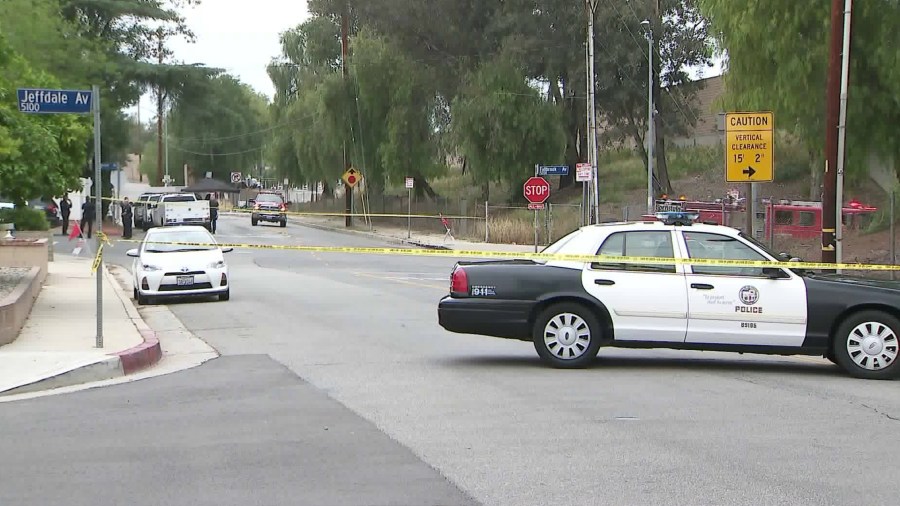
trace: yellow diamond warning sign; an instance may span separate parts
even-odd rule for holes
[[[774,115],[770,112],[738,112],[726,114],[725,120],[726,132],[726,181],[747,183],[758,182],[770,182],[774,180]]]
[[[342,178],[345,183],[352,188],[356,186],[359,182],[361,178],[361,174],[355,169],[351,167],[343,174]]]

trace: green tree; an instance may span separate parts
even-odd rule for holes
[[[177,101],[169,114],[169,151],[170,167],[179,167],[171,173],[175,176],[180,175],[183,164],[188,164],[197,175],[208,171],[218,178],[227,180],[229,173],[233,171],[245,172],[250,168],[260,164],[267,132],[266,99],[232,76],[226,74],[208,80],[202,89],[198,88],[181,100]]]
[[[471,81],[452,105],[453,128],[462,151],[471,161],[475,181],[481,185],[484,200],[490,200],[489,182],[520,180],[533,174],[533,166],[541,161],[553,162],[563,158],[565,150],[565,134],[558,109],[540,96],[539,92],[527,84],[525,73],[503,56],[487,63],[472,76]]]
[[[193,34],[177,10],[198,4],[199,0],[58,0],[62,18],[75,28],[75,34],[92,48],[100,48],[104,58],[91,60],[88,66],[90,79],[87,84],[99,84],[101,88],[101,104],[104,116],[104,160],[122,160],[130,139],[122,133],[127,131],[127,119],[119,111],[136,103],[144,91],[151,88],[164,96],[178,94],[185,86],[221,72],[198,65],[186,65],[165,61],[168,55],[164,42],[170,37],[181,36],[193,41]]]
[[[352,133],[357,114],[351,87],[341,74],[341,50],[339,38],[339,27],[334,20],[324,17],[314,17],[297,27],[282,34],[282,55],[268,66],[268,72],[276,89],[275,100],[270,110],[272,123],[278,126],[273,133],[271,148],[274,163],[280,174],[293,180],[311,183],[324,181],[326,193],[330,192],[333,182],[337,181],[345,166],[345,148],[349,156],[354,144]]]
[[[84,145],[90,137],[90,129],[85,119],[69,115],[29,115],[18,112],[16,97],[16,88],[27,83],[28,86],[53,88],[59,85],[57,80],[43,72],[34,70],[23,57],[13,51],[0,33],[0,185],[6,197],[12,199],[17,206],[23,205],[27,200],[47,195],[56,195],[79,186],[79,179],[85,159]]]
[[[727,57],[726,89],[727,93],[725,104],[729,109],[774,111],[777,126],[798,136],[820,162],[824,150],[827,70],[830,24],[830,3],[811,0],[798,0],[791,2],[768,0],[742,4],[725,0],[699,0],[717,38]],[[900,21],[900,13],[894,0],[874,0],[866,2],[855,2],[853,6],[847,126],[847,182],[857,182],[864,178],[870,155],[895,160],[895,170],[900,170],[900,137],[895,126],[900,120],[900,66],[896,65],[900,35],[896,27]],[[818,186],[815,182],[822,171],[822,163],[816,162],[811,165],[812,194],[818,197]]]

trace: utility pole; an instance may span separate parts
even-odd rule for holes
[[[157,176],[155,184],[159,184],[163,179],[163,112],[164,108],[163,103],[163,89],[161,85],[157,85]],[[158,43],[157,49],[158,53],[158,64],[162,65],[164,60],[164,52],[163,29],[159,28],[157,31]]]
[[[825,162],[824,185],[822,208],[823,213],[822,238],[822,251],[821,262],[826,263],[836,263],[835,231],[837,226],[836,220],[837,204],[836,200],[838,127],[839,121],[840,95],[840,57],[843,27],[842,8],[843,0],[832,0],[831,11],[831,30],[827,79],[826,104],[826,123]]]
[[[652,21],[646,20],[648,40],[648,119],[647,142],[647,214],[652,215],[654,211],[654,203],[653,170],[655,139],[654,116],[654,83],[653,48],[654,44],[653,25]]]
[[[341,52],[342,56],[341,63],[342,75],[345,80],[348,78],[348,58],[349,50],[348,46],[349,26],[349,0],[345,0],[341,15]],[[352,227],[352,215],[353,189],[350,185],[345,183],[345,227]],[[348,170],[351,166],[351,162],[349,156],[345,139],[343,146],[344,171]]]
[[[594,12],[597,0],[586,0],[586,4],[588,19],[588,70],[589,94],[588,98],[589,108],[589,140],[588,144],[592,169],[592,188],[591,211],[594,224],[600,223],[599,210],[599,188],[597,131],[595,92],[596,88],[595,78],[594,49]]]
[[[845,159],[846,143],[846,124],[849,75],[849,61],[851,29],[851,20],[852,0],[845,0],[843,28],[842,55],[840,90],[840,101],[837,156],[836,206],[835,214],[836,228],[835,234],[836,252],[836,263],[842,263],[842,242],[843,238],[842,223],[843,194]]]

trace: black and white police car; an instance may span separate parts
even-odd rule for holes
[[[458,262],[451,275],[451,292],[438,303],[439,325],[452,332],[532,341],[543,361],[561,368],[584,367],[593,361],[601,346],[722,351],[768,354],[824,356],[857,378],[888,379],[900,376],[898,361],[900,326],[900,283],[829,274],[815,274],[791,268],[783,255],[775,255],[753,239],[730,227],[693,223],[697,216],[687,213],[659,213],[659,221],[600,224],[580,228],[546,248],[544,253],[688,259],[669,264],[590,263],[564,260],[491,260]],[[689,264],[689,259],[738,260],[782,262],[768,267]]]

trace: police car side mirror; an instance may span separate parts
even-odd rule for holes
[[[774,267],[764,267],[762,270],[762,274],[766,277],[770,279],[784,279],[790,277],[782,269]]]

